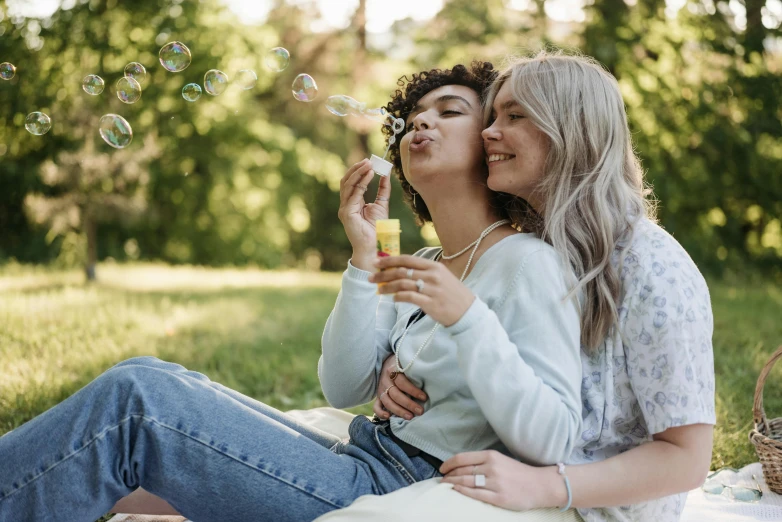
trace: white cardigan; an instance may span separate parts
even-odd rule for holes
[[[464,282],[477,298],[460,320],[448,327],[441,326],[406,375],[427,393],[423,414],[408,421],[397,416],[391,419],[392,430],[401,439],[442,460],[464,451],[495,449],[529,463],[541,465],[567,460],[579,439],[581,428],[581,401],[580,318],[576,298],[567,299],[569,275],[555,249],[531,234],[514,234],[493,245],[481,256]],[[334,407],[347,408],[373,400],[382,363],[392,353],[391,343],[397,343],[416,307],[407,303],[394,303],[392,295],[377,296],[376,285],[366,281],[370,273],[349,265],[342,279],[342,288],[324,329],[318,372],[325,397]],[[413,324],[399,349],[402,366],[409,363],[435,323],[426,315]],[[415,254],[432,260],[440,248],[428,248]]]

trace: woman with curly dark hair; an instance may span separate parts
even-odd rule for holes
[[[64,402],[0,438],[0,520],[94,520],[139,486],[163,499],[182,514],[195,521],[266,520],[303,522],[348,505],[362,495],[382,495],[439,475],[442,462],[462,452],[492,449],[535,464],[553,464],[566,458],[575,447],[581,427],[579,320],[577,298],[566,298],[569,275],[556,251],[542,240],[511,228],[505,208],[489,190],[481,132],[483,128],[481,93],[495,75],[490,63],[415,74],[394,97],[388,109],[406,122],[407,128],[391,155],[405,191],[420,221],[434,223],[443,248],[425,248],[414,255],[386,257],[386,271],[376,272],[375,220],[388,217],[389,179],[381,179],[376,200],[366,204],[364,196],[373,173],[367,160],[350,167],[341,182],[339,216],[354,250],[337,301],[324,329],[318,373],[326,400],[339,409],[365,403],[373,399],[383,360],[393,354],[396,371],[426,391],[413,406],[417,416],[382,418],[354,417],[348,441],[339,439],[177,365],[150,357],[133,358],[114,366]],[[577,520],[572,509],[560,520]],[[382,394],[396,394],[393,383]]]

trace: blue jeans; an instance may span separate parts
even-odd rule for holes
[[[387,493],[440,474],[420,457],[410,458],[388,437],[385,424],[377,424],[359,415],[350,424],[348,441],[298,423],[279,411],[209,380],[206,376],[152,357],[137,357],[118,364],[61,403],[0,438],[0,522],[95,521],[119,500],[140,486],[169,502],[176,510],[196,522],[241,520],[310,521],[329,511],[347,506],[361,495]]]

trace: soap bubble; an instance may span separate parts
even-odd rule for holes
[[[292,91],[294,98],[300,101],[306,102],[310,102],[318,95],[318,88],[314,79],[309,74],[299,74],[294,80],[292,84]]]
[[[128,77],[122,77],[116,82],[117,96],[123,103],[130,104],[134,103],[140,99],[142,93],[140,85],[135,79]]]
[[[124,72],[124,76],[135,80],[141,85],[145,83],[147,75],[145,67],[141,64],[137,62],[131,62],[125,67]]]
[[[179,72],[187,68],[190,64],[192,59],[190,51],[186,45],[177,41],[165,44],[160,50],[159,55],[159,60],[162,66],[167,70],[171,72]]]
[[[281,72],[288,67],[290,59],[290,53],[285,48],[279,47],[275,47],[268,52],[265,61],[267,67],[274,72]]]
[[[185,100],[189,102],[194,102],[200,98],[202,91],[201,86],[195,83],[191,83],[184,86],[182,90],[182,95]]]
[[[132,128],[129,123],[121,116],[114,114],[107,114],[100,118],[99,131],[100,135],[107,144],[115,148],[122,149],[131,143],[133,136]]]
[[[228,78],[226,74],[221,71],[214,69],[207,71],[204,77],[204,87],[206,92],[211,95],[216,96],[222,94],[228,86]]]
[[[25,127],[31,134],[39,136],[47,133],[51,128],[51,120],[49,116],[41,112],[32,112],[25,118]]]
[[[88,94],[93,95],[98,95],[102,93],[104,89],[104,80],[99,76],[94,74],[90,74],[85,76],[82,82],[82,87],[84,91]]]
[[[372,120],[380,123],[384,123],[388,124],[388,113],[384,107],[369,109],[366,108],[366,103],[362,103],[347,95],[333,95],[328,97],[325,106],[331,113],[341,117],[350,115]]]
[[[5,80],[11,80],[15,76],[16,70],[15,66],[8,62],[4,62],[0,64],[0,79]]]
[[[386,123],[387,125],[389,115],[387,111],[384,107],[378,107],[380,108],[366,109],[362,112],[362,116],[368,119],[370,119],[379,123]]]
[[[254,71],[247,69],[241,69],[237,74],[234,81],[243,89],[246,90],[252,89],[255,85],[258,79],[256,74]]]
[[[333,95],[328,97],[325,106],[333,114],[342,117],[350,115],[355,116],[361,114],[367,105],[362,103],[347,95]]]

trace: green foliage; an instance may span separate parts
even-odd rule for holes
[[[0,84],[0,132],[3,172],[0,180],[0,226],[9,232],[0,239],[0,259],[12,256],[22,260],[43,261],[55,257],[67,230],[51,226],[68,219],[67,211],[57,212],[54,203],[67,195],[94,193],[94,183],[85,188],[84,175],[62,155],[80,149],[79,160],[111,157],[120,164],[140,158],[144,136],[153,136],[162,153],[141,165],[146,182],[143,220],[101,225],[98,231],[99,257],[163,259],[175,263],[290,265],[317,258],[324,268],[342,267],[351,251],[337,218],[338,183],[346,168],[345,161],[359,145],[362,131],[379,133],[379,129],[351,129],[320,106],[332,88],[350,88],[338,75],[349,68],[354,34],[307,34],[305,9],[280,5],[268,24],[260,27],[243,26],[218,0],[195,2],[140,2],[94,1],[56,12],[50,20],[1,19],[0,55],[19,65],[16,79]],[[188,103],[180,96],[181,88],[188,82],[200,83],[205,70],[223,69],[230,77],[244,67],[259,73],[258,85],[250,92],[232,86],[218,98],[205,95],[196,103]],[[96,120],[104,113],[119,113],[132,124],[135,140],[125,151],[114,151],[97,138]],[[149,75],[140,102],[127,106],[115,99],[113,86],[130,60],[145,64]],[[172,39],[188,43],[194,57],[189,68],[175,75],[157,65],[157,50]],[[318,101],[308,105],[294,100],[288,87],[296,74],[305,71],[316,77],[322,93]],[[29,135],[21,124],[27,112],[38,109],[52,116],[53,130],[43,138]],[[273,74],[264,66],[265,51],[280,44],[293,50],[292,65],[283,73]],[[91,73],[101,75],[107,86],[103,94],[94,98],[81,91],[81,78]],[[107,172],[96,184],[103,199],[121,197],[123,192]],[[66,169],[73,174],[71,185],[47,184],[37,174]],[[38,228],[25,216],[23,201],[32,193],[41,195],[28,202],[41,212],[48,201],[48,214],[27,212],[49,228]],[[28,48],[31,26],[43,43],[37,52]],[[396,201],[396,213],[406,213],[407,230],[413,231],[412,216]],[[418,248],[424,241],[412,233],[409,248]],[[43,238],[58,236],[50,248]],[[92,140],[98,143],[94,150],[84,149]]]
[[[551,43],[593,54],[617,76],[624,95],[637,149],[660,203],[661,222],[684,245],[702,269],[715,273],[757,270],[782,277],[782,131],[780,30],[763,12],[763,0],[746,1],[747,27],[739,29],[727,1],[691,1],[674,16],[660,0],[596,0],[587,6],[585,22],[565,24],[546,18],[544,0],[531,1],[527,10],[509,9],[509,0],[450,0],[431,21],[399,20],[384,44],[367,44],[361,1],[350,28],[316,33],[309,29],[318,12],[306,3],[276,2],[264,26],[245,26],[218,1],[145,0],[131,3],[112,0],[82,0],[44,20],[13,18],[0,5],[0,57],[19,66],[15,80],[0,84],[0,258],[42,262],[52,260],[77,242],[72,238],[53,237],[53,229],[35,225],[23,203],[31,193],[52,201],[63,196],[63,188],[43,183],[41,167],[84,148],[89,140],[98,142],[95,155],[118,154],[96,138],[95,119],[113,111],[129,120],[137,137],[127,150],[137,154],[145,136],[154,136],[162,154],[148,162],[144,216],[135,222],[100,223],[97,230],[98,257],[157,259],[178,263],[251,264],[270,267],[308,264],[329,269],[341,269],[351,251],[337,216],[337,183],[348,165],[384,147],[377,126],[334,117],[321,106],[328,94],[346,93],[375,106],[384,104],[400,75],[436,66],[447,67],[477,58],[494,60],[500,67],[508,55],[529,52]],[[179,94],[184,83],[197,82],[211,68],[223,69],[232,78],[240,68],[258,71],[259,83],[251,92],[232,87],[222,95],[188,103]],[[149,77],[141,101],[131,106],[118,103],[112,86],[130,60],[147,65]],[[186,42],[193,53],[193,65],[179,74],[166,73],[157,63],[157,49],[171,39]],[[314,103],[295,102],[287,87],[300,71],[314,75],[322,93]],[[406,252],[424,245],[394,184],[392,215],[402,218]],[[279,74],[270,73],[262,63],[266,51],[277,44],[292,50],[291,67]],[[23,128],[24,116],[37,109],[52,115],[53,130],[43,137],[30,136]],[[80,91],[81,78],[92,72],[108,82],[104,94],[94,98]],[[123,195],[111,188],[106,196]]]
[[[760,49],[751,52],[739,43],[743,34],[733,28],[726,1],[716,3],[716,8],[692,1],[672,19],[663,12],[665,5],[655,1],[640,2],[619,20],[611,0],[604,0],[593,5],[594,20],[584,33],[588,43],[594,30],[601,35],[598,44],[587,50],[603,60],[618,78],[623,91],[634,136],[650,182],[660,202],[660,216],[665,228],[675,235],[704,270],[721,273],[726,267],[740,272],[750,267],[774,271],[779,277],[782,252],[782,184],[778,174],[782,168],[782,132],[779,73],[782,69],[782,54]],[[610,37],[613,47],[605,42]]]

